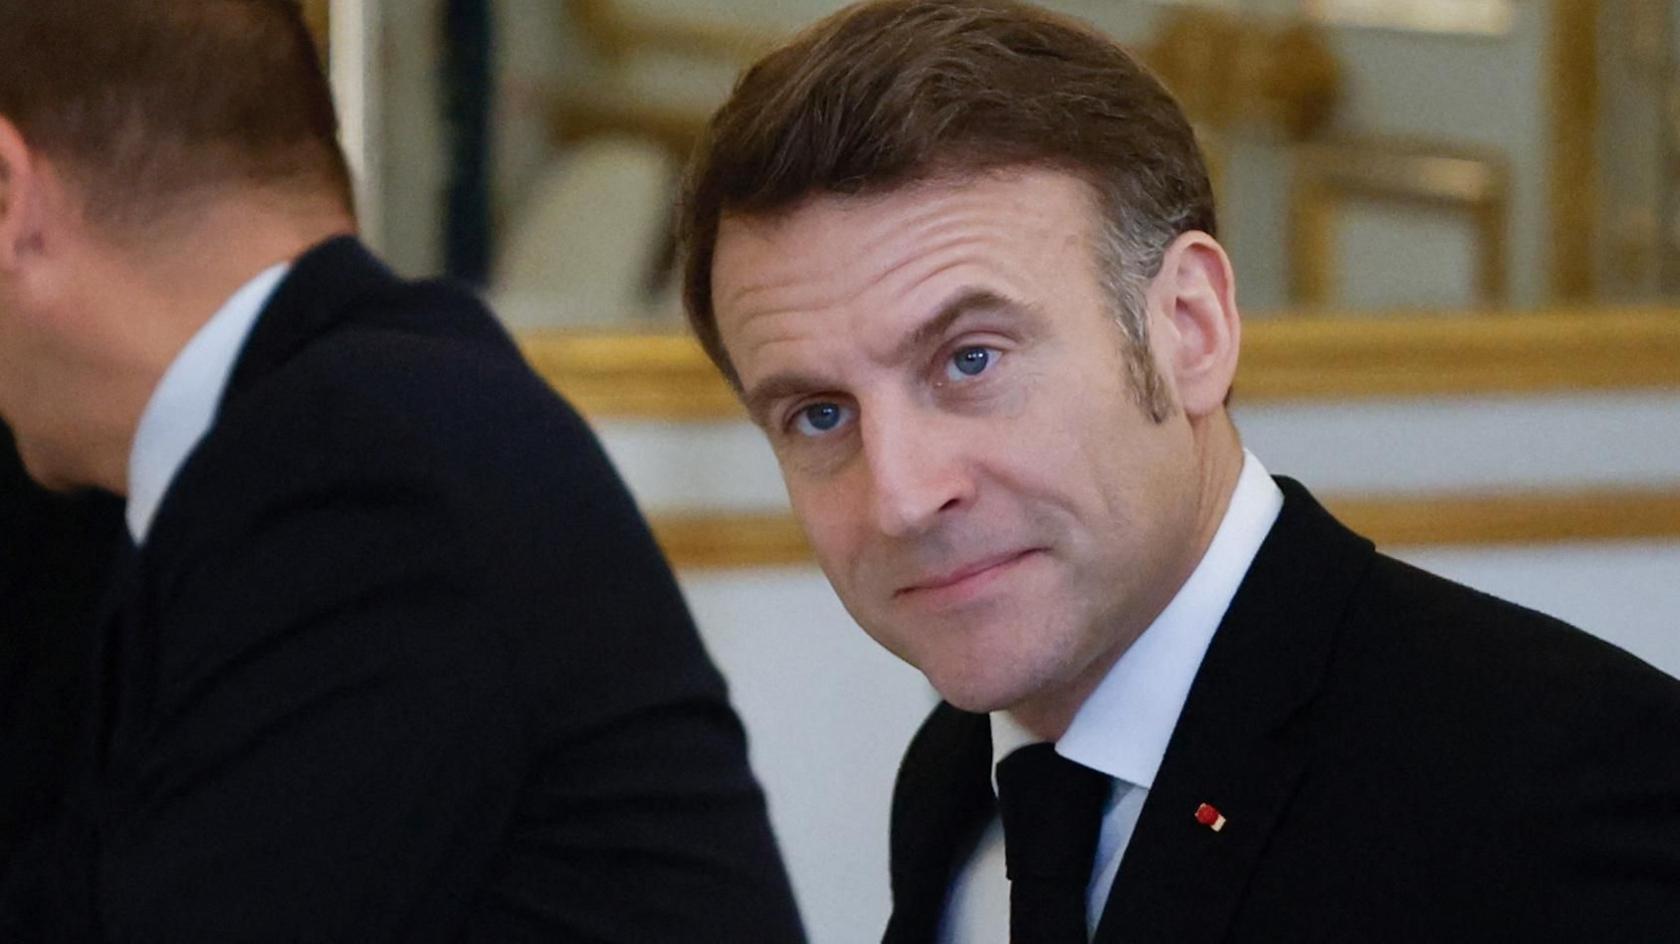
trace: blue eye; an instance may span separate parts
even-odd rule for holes
[[[975,346],[962,348],[953,355],[948,365],[947,378],[955,381],[978,376],[987,370],[997,359],[1000,352],[991,348]]]
[[[846,418],[847,412],[843,406],[832,402],[822,402],[809,405],[798,411],[795,418],[796,429],[804,436],[821,436],[840,426]]]

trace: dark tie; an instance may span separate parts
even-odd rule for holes
[[[1042,742],[1016,750],[999,763],[996,771],[1008,877],[1011,883],[1010,933],[1011,944],[1087,944],[1085,892],[1091,877],[1103,810],[1112,788],[1110,777],[1057,755],[1052,744]]]

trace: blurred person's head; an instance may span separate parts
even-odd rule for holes
[[[349,176],[337,139],[337,119],[316,48],[294,0],[0,0],[0,417],[13,426],[30,472],[49,485],[123,487],[121,468],[140,411],[164,368],[202,323],[246,278],[330,235],[354,229]]]
[[[714,120],[689,172],[682,211],[686,304],[697,335],[768,435],[817,558],[855,619],[881,643],[922,670],[945,698],[970,711],[1009,708],[1052,735],[1193,571],[1216,527],[1242,461],[1224,406],[1235,368],[1239,328],[1230,263],[1216,240],[1211,186],[1190,126],[1171,96],[1116,44],[1083,25],[1011,0],[887,0],[850,7],[816,25],[748,70]]]

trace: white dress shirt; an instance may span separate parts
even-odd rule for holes
[[[1122,655],[1076,714],[1055,748],[1060,755],[1114,778],[1114,789],[1105,808],[1087,901],[1087,931],[1093,935],[1126,849],[1202,659],[1241,582],[1281,510],[1283,495],[1257,458],[1245,451],[1243,467],[1224,518],[1200,563],[1161,614]],[[995,817],[952,887],[939,940],[950,944],[1005,944],[1008,940],[1009,890],[1001,826]],[[1039,740],[1002,711],[991,714],[994,764],[1014,750]]]
[[[212,424],[231,372],[259,315],[290,269],[290,263],[281,263],[264,270],[235,292],[186,344],[167,369],[143,411],[128,462],[128,498],[125,518],[136,547],[143,544],[152,522],[176,474]]]

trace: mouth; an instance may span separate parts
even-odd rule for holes
[[[932,602],[957,602],[972,596],[1028,558],[1041,552],[1043,548],[1030,548],[982,558],[954,570],[930,576],[895,591],[894,596],[900,600],[914,600]]]

